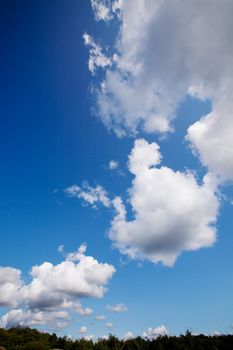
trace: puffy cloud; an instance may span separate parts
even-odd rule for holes
[[[90,297],[102,298],[107,289],[106,286],[115,271],[114,267],[106,263],[100,263],[91,256],[85,255],[86,247],[83,243],[76,252],[69,253],[64,261],[56,265],[45,261],[42,265],[33,266],[30,273],[32,280],[28,283],[23,283],[20,278],[20,271],[12,268],[0,268],[0,295],[1,305],[11,307],[20,306],[20,308],[11,310],[1,318],[1,324],[5,327],[12,326],[14,321],[16,324],[28,326],[54,323],[58,327],[67,326],[68,314],[66,310],[76,312],[83,316],[90,315],[94,310],[82,307],[80,303],[80,299]],[[13,305],[11,299],[17,302]]]
[[[83,326],[78,329],[78,333],[83,334],[87,332],[87,327]]]
[[[104,325],[108,328],[112,328],[113,326],[114,325],[110,322],[109,322]]]
[[[127,210],[120,197],[115,198],[113,202],[116,212],[108,235],[114,242],[114,246],[131,258],[146,259],[156,263],[161,262],[165,265],[172,266],[179,255],[184,251],[190,251],[213,245],[216,239],[216,230],[214,226],[216,221],[219,204],[216,194],[216,180],[210,173],[205,176],[201,184],[198,183],[194,175],[190,172],[174,171],[166,166],[160,166],[161,157],[157,143],[150,144],[141,138],[135,141],[134,147],[129,157],[129,170],[135,176],[130,189],[129,203],[134,216],[131,220],[127,220]]]
[[[128,309],[123,303],[119,303],[115,305],[106,305],[107,310],[111,311],[112,312],[124,312],[128,310]]]
[[[193,149],[199,156],[202,163],[218,176],[220,182],[231,181],[233,180],[233,120],[232,116],[233,112],[233,103],[226,102],[222,105],[217,105],[215,109],[209,114],[189,127],[187,135],[187,139],[191,142]]]
[[[32,280],[30,284],[23,286],[21,293],[31,308],[44,308],[60,306],[67,300],[75,298],[92,297],[103,297],[106,290],[105,286],[111,278],[115,271],[114,267],[108,264],[100,263],[92,257],[84,255],[86,248],[83,244],[77,251],[68,255],[66,260],[56,265],[46,262],[38,266],[34,266],[31,271]]]
[[[165,133],[172,130],[172,121],[176,114],[177,108],[188,94],[200,100],[207,99],[211,101],[213,110],[211,114],[206,116],[189,128],[188,137],[204,165],[219,175],[221,181],[233,180],[233,143],[232,139],[233,129],[232,115],[233,111],[233,47],[231,43],[233,32],[233,25],[231,15],[233,11],[233,2],[228,0],[192,0],[188,1],[178,0],[150,0],[146,1],[136,0],[115,0],[110,5],[109,1],[97,1],[99,5],[93,8],[104,7],[107,14],[104,19],[112,19],[115,12],[119,21],[119,30],[112,48],[113,53],[107,64],[99,64],[104,68],[105,74],[95,92],[97,104],[97,112],[105,125],[119,136],[137,133],[139,128],[149,133],[154,132]],[[90,61],[94,53],[90,52]]]
[[[132,339],[134,336],[132,332],[130,331],[126,333],[125,332],[124,339],[125,340]]]
[[[68,309],[73,309],[71,310],[79,314],[84,317],[88,316],[93,313],[93,310],[90,308],[86,308],[82,306],[80,302],[76,300],[74,301],[68,300],[64,300],[61,305],[61,307]]]
[[[83,338],[86,340],[91,341],[92,339],[92,342],[95,338],[95,335],[91,334],[89,335],[87,335]]]
[[[100,339],[107,340],[109,339],[109,333],[108,335],[104,335],[100,337]]]
[[[90,308],[83,308],[80,304],[80,302],[78,305],[76,304],[73,309],[73,310],[79,314],[84,317],[88,316],[93,313],[93,310]]]
[[[19,299],[19,291],[21,287],[22,283],[21,276],[21,271],[17,269],[9,267],[0,267],[0,306],[10,306],[12,307],[17,306]]]
[[[160,336],[164,336],[168,334],[168,332],[165,326],[163,325],[162,325],[158,327],[153,329],[154,328],[149,327],[147,331],[145,332],[143,332],[143,337],[153,340],[152,339],[158,338],[156,337]]]
[[[63,328],[67,326],[69,319],[69,315],[67,311],[54,311],[50,312],[30,310],[15,309],[11,310],[2,317],[0,321],[0,327],[5,328],[18,327],[16,326],[25,327],[32,327],[36,326],[47,325],[52,328]]]
[[[95,320],[106,320],[106,316],[104,315],[97,315],[96,317],[95,315]]]
[[[112,159],[109,163],[109,168],[110,170],[114,170],[118,168],[119,164],[117,161],[113,160]]]
[[[90,205],[94,208],[96,208],[98,203],[101,203],[103,206],[108,207],[110,206],[111,202],[105,190],[102,186],[98,185],[96,187],[92,187],[86,182],[84,182],[82,188],[80,186],[74,185],[71,186],[65,189],[65,193],[72,197],[83,199],[86,204]]]

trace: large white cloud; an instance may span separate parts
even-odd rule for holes
[[[233,180],[233,103],[226,102],[225,104],[217,105],[214,111],[189,127],[188,131],[187,138],[193,145],[194,152],[197,152],[200,157],[202,163],[208,167],[213,172],[218,175],[220,182],[231,181]]]
[[[99,262],[91,256],[85,256],[86,246],[82,244],[77,251],[67,255],[66,259],[57,265],[47,262],[42,263],[41,265],[33,266],[30,273],[32,280],[28,283],[24,283],[20,278],[21,271],[11,268],[0,268],[0,306],[19,307],[9,311],[1,320],[1,325],[12,325],[14,316],[17,323],[26,325],[51,323],[58,318],[62,315],[66,315],[66,313],[58,313],[66,310],[76,312],[83,316],[87,316],[92,313],[93,309],[81,307],[80,300],[84,298],[94,297],[99,298],[103,297],[107,290],[106,286],[115,272],[115,268],[109,264]],[[41,317],[41,323],[36,323],[39,317]],[[58,321],[65,326],[67,322]]]
[[[119,136],[129,133],[136,133],[139,128],[149,132],[158,132],[163,133],[172,129],[172,120],[175,116],[177,107],[188,94],[194,95],[198,98],[211,100],[214,112],[189,129],[189,138],[200,157],[201,161],[211,169],[217,172],[221,179],[233,179],[232,167],[228,164],[233,164],[233,146],[232,142],[233,126],[232,118],[233,108],[233,47],[232,43],[233,29],[232,15],[233,11],[233,1],[225,0],[172,0],[128,0],[102,1],[92,1],[96,19],[111,20],[116,13],[119,20],[119,31],[114,46],[108,50],[110,56],[102,60],[102,51],[97,55],[93,55],[93,48],[91,44],[91,57],[96,66],[104,68],[104,77],[95,92],[96,96],[98,114],[107,127],[114,130]],[[106,15],[99,15],[104,7]]]
[[[57,265],[46,262],[38,266],[34,266],[31,271],[32,280],[30,284],[24,286],[21,292],[24,298],[31,307],[38,308],[44,308],[58,306],[63,304],[68,299],[87,297],[103,297],[106,290],[105,286],[111,278],[115,271],[114,267],[108,264],[104,264],[100,263],[92,257],[84,255],[86,247],[82,245],[77,252],[68,255],[66,260]]]
[[[177,257],[184,251],[190,251],[213,245],[216,239],[216,233],[215,224],[217,216],[219,203],[216,194],[216,180],[210,173],[205,176],[200,185],[192,173],[176,171],[164,166],[160,166],[161,157],[157,143],[150,144],[142,139],[137,139],[129,157],[129,170],[135,176],[130,189],[129,203],[133,214],[133,219],[127,219],[127,210],[120,197],[115,198],[113,202],[116,212],[108,235],[118,249],[131,258],[147,259],[155,263],[160,262],[169,266],[173,265]]]
[[[0,306],[16,306],[18,302],[19,298],[19,291],[22,285],[21,276],[21,271],[17,269],[9,267],[0,267]]]

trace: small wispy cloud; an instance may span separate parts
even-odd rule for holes
[[[126,312],[128,310],[127,305],[126,307],[123,303],[119,303],[115,305],[106,305],[107,310],[113,312]]]
[[[110,322],[109,322],[104,325],[108,328],[112,328],[113,326],[114,325]]]
[[[118,168],[119,166],[119,162],[114,160],[111,160],[109,163],[109,170],[114,170]]]
[[[104,315],[99,315],[94,317],[96,321],[97,320],[106,320],[106,316]]]
[[[111,204],[111,200],[109,198],[106,190],[100,185],[93,187],[88,184],[88,182],[83,182],[82,186],[79,186],[75,184],[65,189],[64,192],[69,196],[74,198],[78,198],[83,200],[85,204],[92,206],[93,208],[97,208],[97,204],[101,204],[105,207],[109,208]]]

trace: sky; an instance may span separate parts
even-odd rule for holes
[[[164,334],[180,334],[188,330],[195,334],[231,333],[233,328],[232,230],[233,180],[233,92],[232,0],[173,0],[71,0],[26,1],[6,1],[1,3],[1,55],[0,59],[1,81],[1,115],[0,230],[1,234],[0,257],[0,327],[27,326],[76,338],[98,339],[111,333],[121,338],[128,338],[139,335],[151,339]]]

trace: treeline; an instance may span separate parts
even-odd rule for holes
[[[153,350],[233,350],[233,335],[221,335],[217,336],[193,335],[187,331],[185,335],[175,336],[161,336],[154,340],[150,340],[139,337],[127,340],[120,340],[114,336],[110,335],[108,339],[100,339],[96,342],[84,339],[72,340],[65,336],[63,337],[59,337],[55,334],[42,333],[34,329],[26,328],[13,328],[8,330],[0,329],[0,350],[4,349],[9,350],[48,350],[52,349],[73,350]]]

